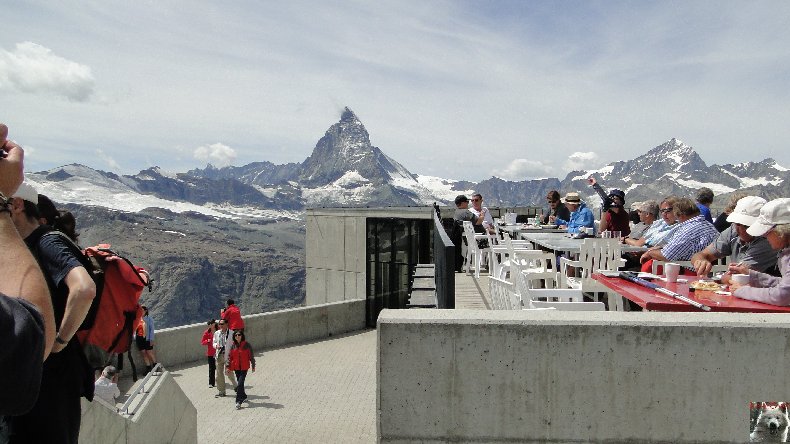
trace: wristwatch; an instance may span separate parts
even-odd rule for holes
[[[66,341],[60,338],[59,334],[57,335],[56,336],[55,341],[59,344],[63,345],[67,345],[68,343],[68,341]]]

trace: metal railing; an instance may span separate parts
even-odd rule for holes
[[[434,264],[435,269],[434,273],[437,301],[437,307],[441,309],[455,309],[455,275],[456,247],[453,243],[445,230],[439,215],[439,209],[436,205],[433,216],[434,222],[433,246]]]
[[[153,368],[142,380],[138,386],[129,396],[122,406],[118,411],[121,414],[131,416],[136,412],[129,413],[129,408],[138,395],[142,393],[144,397],[140,400],[140,404],[147,396],[149,392],[146,388],[146,385],[153,376],[161,376],[163,369],[161,363],[157,363]]]

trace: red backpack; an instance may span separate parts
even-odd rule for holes
[[[92,266],[89,270],[97,288],[97,295],[92,304],[89,314],[86,318],[92,320],[76,334],[84,348],[95,346],[106,352],[114,354],[122,354],[130,349],[134,328],[142,319],[142,310],[139,304],[139,299],[144,288],[148,287],[151,292],[151,284],[148,272],[144,269],[134,265],[127,259],[110,250],[108,244],[101,244],[97,246],[86,248],[83,252],[85,257],[90,261]]]

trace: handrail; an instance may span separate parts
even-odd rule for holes
[[[145,390],[146,384],[152,376],[160,376],[163,369],[161,363],[157,363],[152,369],[142,380],[138,386],[129,396],[129,397],[118,411],[118,413],[128,415],[132,415],[135,413],[129,413],[129,408],[131,404],[134,400],[138,394],[143,393],[147,396],[149,392]]]

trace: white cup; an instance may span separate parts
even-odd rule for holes
[[[750,275],[746,274],[733,274],[731,277],[731,282],[734,283],[741,285],[748,285],[750,281]]]
[[[676,263],[667,263],[663,265],[666,278],[666,282],[673,283],[677,282],[678,277],[680,270],[680,265]]]
[[[586,234],[590,236],[593,236],[594,234],[594,228],[590,227],[586,227]]]

